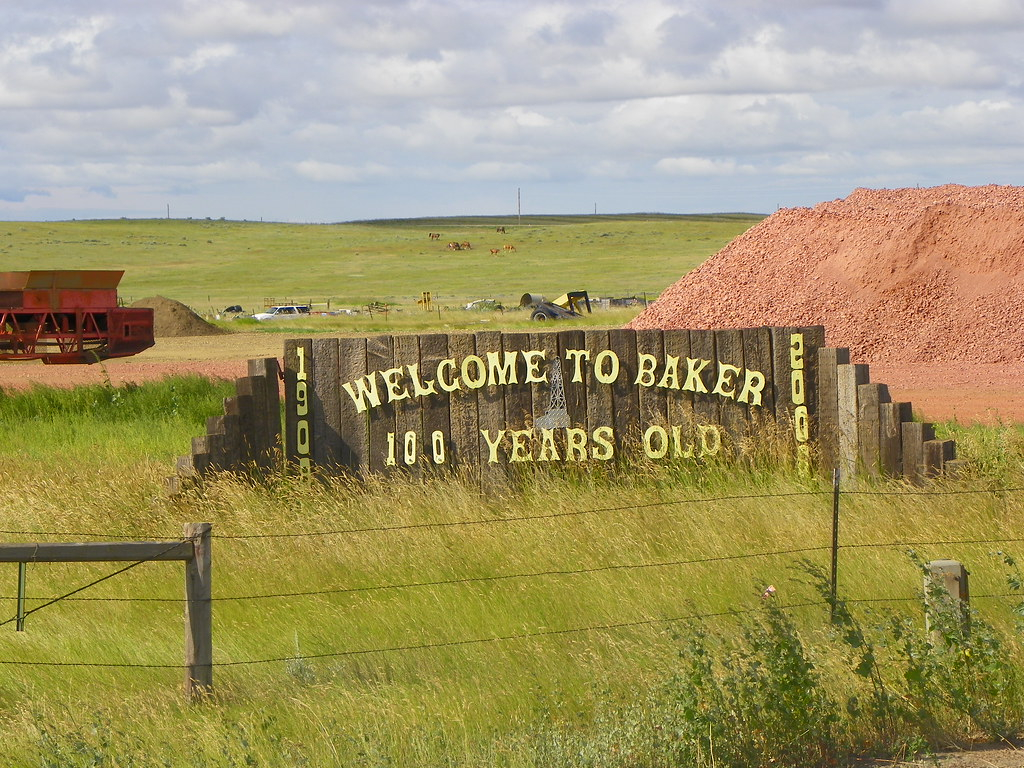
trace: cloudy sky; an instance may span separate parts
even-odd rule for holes
[[[200,217],[307,222],[463,214],[665,212],[772,211],[846,196],[857,187],[931,186],[942,183],[1024,185],[1024,0],[160,0],[0,0],[0,220],[116,217]]]

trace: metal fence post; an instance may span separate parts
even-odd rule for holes
[[[836,605],[838,597],[838,589],[837,585],[838,569],[839,525],[840,497],[840,470],[837,466],[833,471],[833,501],[831,557],[831,580],[830,587],[831,591],[830,610],[830,621],[835,624],[836,616]]]

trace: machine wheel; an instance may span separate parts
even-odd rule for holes
[[[541,310],[537,310],[532,314],[531,319],[535,321],[546,321],[550,319],[549,315]]]

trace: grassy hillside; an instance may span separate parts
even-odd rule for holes
[[[488,218],[397,220],[321,225],[300,225],[212,220],[117,220],[0,223],[0,270],[49,269],[125,269],[119,293],[127,301],[155,295],[176,299],[205,314],[238,303],[251,310],[262,306],[265,299],[289,299],[354,308],[372,301],[412,305],[427,290],[439,304],[455,307],[477,298],[494,298],[507,305],[516,305],[522,293],[538,293],[554,298],[568,290],[588,290],[592,296],[655,296],[762,217],[743,214],[680,216],[650,215],[552,217]],[[471,243],[471,250],[451,251],[446,245],[453,241]],[[432,231],[441,234],[437,241],[427,237]]]

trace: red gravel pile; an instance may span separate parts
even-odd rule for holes
[[[661,297],[629,325],[633,328],[716,328],[774,326],[824,325],[829,346],[849,347],[856,362],[1019,362],[1024,356],[1024,188],[992,185],[979,187],[949,185],[924,189],[856,190],[849,197],[808,208],[782,209],[756,225],[664,292]]]

